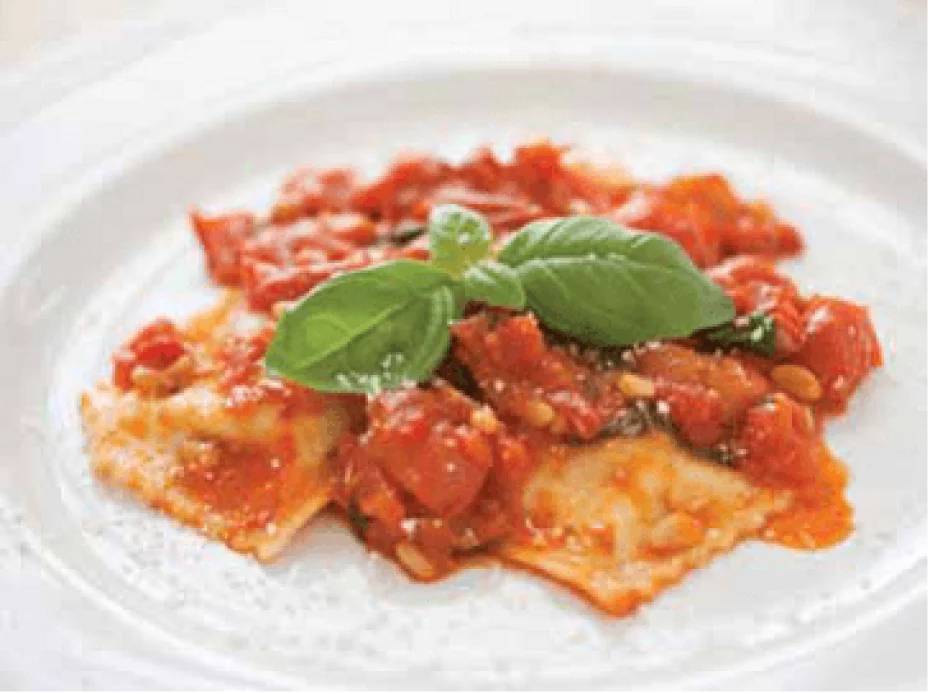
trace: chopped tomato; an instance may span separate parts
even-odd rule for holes
[[[715,392],[720,397],[719,412],[724,421],[729,421],[763,398],[770,389],[767,379],[746,363],[733,357],[717,356],[699,353],[689,348],[671,343],[663,343],[644,350],[636,356],[637,370],[663,384],[677,384],[699,386]]]
[[[723,177],[716,175],[679,177],[665,186],[639,185],[625,203],[614,211],[613,216],[618,221],[638,229],[653,231],[666,235],[678,242],[699,267],[710,267],[727,256],[748,253],[773,257],[796,254],[802,247],[800,236],[794,228],[779,221],[767,206],[760,203],[744,203],[737,198]]]
[[[356,530],[373,546],[388,553],[401,535],[400,524],[404,519],[406,512],[398,489],[387,477],[380,467],[371,463],[356,437],[347,434],[336,450],[335,460],[337,464],[333,474],[335,499],[344,508],[350,510],[350,520],[357,525]]]
[[[240,281],[239,266],[241,246],[255,232],[256,222],[253,214],[246,212],[236,212],[212,217],[208,217],[194,209],[190,214],[190,220],[193,228],[204,249],[207,267],[211,276],[218,284],[235,286]]]
[[[767,537],[789,546],[806,549],[830,546],[847,537],[852,530],[852,510],[843,493],[848,480],[845,467],[833,458],[813,427],[809,411],[780,392],[767,403],[756,406],[748,412],[735,444],[740,453],[736,464],[753,483],[775,489],[791,490],[793,502],[787,511],[773,517],[769,523]]]
[[[827,297],[816,297],[809,302],[804,314],[804,332],[803,345],[797,358],[800,363],[812,370],[824,387],[825,397],[829,405],[836,407],[843,404],[869,372],[882,364],[882,353],[867,310],[863,307],[849,302]]]
[[[429,512],[442,516],[450,516],[463,511],[474,500],[494,462],[494,447],[489,437],[471,426],[470,419],[474,406],[466,400],[446,389],[411,389],[381,394],[369,407],[369,431],[362,445],[368,459],[382,469],[389,478],[416,498]]]
[[[656,394],[659,400],[669,405],[669,416],[681,437],[692,446],[700,448],[707,448],[719,442],[725,437],[727,421],[722,398],[716,391],[699,385],[679,383],[664,382],[657,385]]]
[[[397,160],[380,179],[354,190],[350,203],[354,209],[370,214],[375,214],[380,218],[394,221],[411,216],[412,211],[422,196],[432,190],[433,187],[447,181],[452,169],[449,165],[435,158],[419,155],[409,155]]]
[[[723,288],[732,299],[738,316],[762,310],[774,319],[776,327],[775,347],[777,356],[784,357],[796,353],[800,348],[803,338],[803,322],[801,314],[804,309],[804,303],[794,283],[788,278],[778,273],[772,263],[764,258],[754,256],[740,255],[729,259],[709,270],[707,275]]]
[[[698,267],[706,267],[717,262],[720,257],[720,231],[715,227],[711,212],[688,198],[679,200],[669,191],[651,186],[642,186],[634,190],[626,202],[612,213],[612,218],[619,223],[636,229],[655,232],[667,236],[678,243]]]
[[[278,301],[291,301],[300,298],[319,284],[342,272],[364,268],[372,263],[372,258],[367,254],[360,252],[342,260],[281,267],[262,261],[250,261],[243,266],[244,286],[250,309],[269,311]]]
[[[154,370],[162,370],[168,368],[187,352],[183,336],[174,323],[166,319],[159,319],[147,325],[117,351],[114,357],[114,366],[113,379],[116,386],[123,390],[129,390],[132,386],[132,374],[134,369],[139,366]]]
[[[767,204],[759,202],[750,202],[745,204],[738,203],[737,212],[732,222],[723,229],[722,250],[725,255],[752,254],[770,257],[794,256],[803,250],[803,242],[796,228],[777,219],[772,210]]]
[[[226,405],[244,414],[257,403],[273,401],[283,403],[287,411],[304,413],[321,412],[325,410],[329,400],[339,398],[353,415],[358,408],[359,396],[347,395],[330,395],[319,393],[294,382],[277,379],[269,379],[263,363],[263,358],[274,335],[274,326],[269,323],[252,335],[234,335],[222,342],[218,348],[216,357],[219,368],[219,388],[230,395]]]
[[[582,439],[589,439],[600,433],[609,415],[623,402],[608,377],[599,375],[563,348],[548,345],[535,317],[530,314],[496,318],[483,313],[454,325],[453,333],[456,338],[454,354],[471,372],[486,398],[502,413],[541,429],[546,429],[558,434],[570,433]]]
[[[729,258],[707,271],[708,276],[718,284],[726,289],[751,283],[758,283],[774,287],[781,287],[792,290],[792,294],[798,293],[792,280],[778,272],[773,262],[768,258],[749,255],[738,255]]]
[[[816,480],[818,473],[817,459],[813,454],[814,430],[803,407],[783,394],[777,393],[767,402],[751,407],[747,413],[737,440],[744,453],[739,461],[739,467],[757,484],[779,488],[800,488]]]
[[[562,165],[562,158],[565,148],[554,146],[546,141],[516,148],[514,152],[514,161],[511,169],[512,175],[519,187],[529,195],[530,199],[538,201],[550,215],[567,215],[578,211],[573,209],[573,202],[581,199],[580,180]]]
[[[546,216],[546,212],[538,205],[522,194],[495,193],[475,191],[459,182],[440,185],[432,194],[424,198],[412,211],[419,219],[426,219],[432,207],[442,204],[457,204],[479,212],[486,218],[493,231],[500,233],[514,230],[529,222]]]
[[[366,434],[344,440],[333,461],[337,500],[348,509],[352,506],[367,518],[369,543],[388,553],[403,539],[414,544],[438,566],[445,565],[454,552],[468,550],[505,534],[511,526],[512,490],[517,489],[535,464],[525,441],[512,435],[492,415],[476,416],[481,407],[442,382],[428,388],[409,388],[380,394],[369,404]]]
[[[242,385],[259,380],[264,374],[264,368],[262,360],[273,337],[274,331],[273,326],[269,325],[253,335],[235,335],[228,338],[218,347],[218,363],[222,365],[221,380],[222,386],[228,389],[238,385]]]
[[[195,211],[190,220],[205,250],[209,272],[217,283],[243,287],[254,310],[270,311],[276,301],[295,299],[339,272],[398,257],[422,259],[428,256],[425,238],[412,240],[399,232],[424,225],[433,206],[446,203],[461,204],[485,214],[496,238],[506,237],[529,222],[547,217],[574,214],[604,215],[635,227],[664,234],[677,241],[700,267],[712,266],[729,255],[748,253],[780,256],[800,250],[800,240],[793,228],[777,220],[766,205],[739,200],[721,176],[680,177],[663,186],[632,182],[628,177],[565,157],[566,148],[547,141],[516,147],[511,163],[500,161],[487,147],[460,164],[452,164],[431,156],[409,155],[396,161],[381,177],[364,185],[347,169],[300,169],[286,181],[267,221],[259,223],[251,214],[236,213],[209,218]],[[752,287],[740,290],[748,295],[735,301],[754,307],[782,301]]]
[[[353,213],[331,214],[323,216],[321,220],[325,232],[333,238],[352,244],[354,247],[371,245],[376,241],[375,224],[366,216],[352,212]]]
[[[461,168],[460,174],[467,185],[479,191],[491,191],[500,185],[500,181],[506,178],[506,167],[488,146],[484,146],[476,149],[465,164]]]
[[[276,224],[289,224],[303,217],[314,215],[326,211],[341,211],[346,209],[350,195],[355,185],[355,175],[351,171],[344,169],[333,169],[321,171],[309,168],[304,168],[299,170],[286,180],[270,215],[272,222]]]

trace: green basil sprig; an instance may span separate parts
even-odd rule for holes
[[[595,345],[624,345],[647,340],[679,337],[729,322],[735,314],[731,300],[692,264],[676,243],[658,235],[629,231],[602,219],[585,216],[531,223],[515,234],[495,259],[490,257],[491,234],[487,222],[477,213],[455,205],[435,207],[428,221],[431,262],[399,260],[339,275],[318,286],[281,318],[264,361],[270,372],[323,392],[373,393],[428,378],[448,351],[451,324],[460,318],[466,304],[473,301],[520,310],[528,305],[545,325]]]
[[[429,219],[428,230],[433,258],[432,263],[398,260],[341,274],[318,286],[297,305],[282,315],[264,360],[269,372],[323,392],[372,393],[423,380],[433,372],[448,351],[450,336],[449,328],[469,301],[481,301],[492,305],[521,309],[525,304],[525,295],[515,271],[487,257],[490,251],[490,230],[483,217],[463,208],[450,205],[435,208]]]
[[[489,225],[481,215],[470,210],[456,205],[449,204],[435,207],[431,212],[428,224],[429,242],[432,264],[458,278],[471,266],[487,257],[490,252],[491,234]]]

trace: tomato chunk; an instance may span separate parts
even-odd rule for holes
[[[788,278],[778,273],[771,261],[755,256],[740,255],[729,259],[709,270],[707,275],[725,290],[733,301],[738,316],[762,310],[774,319],[776,328],[775,347],[777,356],[784,357],[796,353],[802,344],[804,331],[802,315],[804,302],[793,282]]]
[[[369,459],[380,467],[389,478],[411,494],[429,511],[440,516],[449,516],[463,511],[475,499],[494,461],[494,448],[489,437],[471,426],[470,417],[475,405],[447,389],[412,389],[382,393],[369,407],[369,433],[363,445]]]
[[[158,319],[143,328],[117,351],[114,357],[114,366],[113,379],[116,386],[123,390],[129,390],[132,386],[132,374],[135,368],[140,366],[153,370],[163,370],[174,364],[187,350],[183,337],[174,323],[166,319]]]
[[[779,221],[766,205],[755,202],[746,203],[738,199],[723,177],[714,175],[680,177],[663,186],[638,185],[624,204],[613,212],[615,220],[636,228],[661,233],[677,241],[699,267],[709,267],[728,256],[746,253],[773,257],[796,254],[802,247],[801,237],[794,228]]]
[[[436,186],[449,180],[452,169],[450,165],[432,157],[411,154],[396,160],[383,176],[370,184],[357,188],[353,193],[350,201],[353,208],[368,214],[376,214],[379,218],[396,221],[405,217],[410,217],[419,200]]]
[[[472,550],[508,533],[520,501],[514,495],[536,462],[523,438],[511,435],[487,407],[482,407],[440,381],[427,388],[409,388],[380,394],[368,404],[368,427],[362,436],[346,436],[332,462],[335,499],[364,524],[364,537],[371,546],[392,555],[400,545],[414,545],[434,568],[449,567],[453,553]]]
[[[243,276],[245,292],[250,308],[261,311],[269,311],[278,301],[292,301],[300,298],[319,284],[342,272],[360,269],[370,265],[373,261],[372,257],[361,252],[339,261],[327,261],[282,267],[259,260],[250,260],[243,265]]]
[[[452,330],[456,338],[455,355],[469,369],[487,399],[502,413],[525,422],[538,429],[546,429],[556,434],[571,434],[582,439],[589,439],[598,434],[622,400],[607,376],[598,377],[590,367],[563,348],[548,344],[534,315],[498,317],[480,314],[459,323]]]
[[[217,216],[208,217],[195,210],[190,213],[191,224],[204,250],[208,273],[218,283],[224,285],[237,285],[240,279],[239,266],[240,254],[243,243],[254,233],[256,226],[255,216],[247,212],[235,212]]]
[[[698,385],[677,383],[659,383],[656,390],[657,397],[669,405],[669,417],[676,427],[680,436],[690,445],[700,448],[709,447],[722,440],[726,432],[727,419],[725,416],[724,403],[721,397],[716,391]]]
[[[801,488],[817,480],[819,467],[814,454],[814,441],[815,431],[802,406],[783,394],[775,393],[769,402],[757,405],[747,412],[737,440],[743,452],[739,465],[753,481],[761,485],[778,488]]]
[[[825,297],[816,297],[810,301],[804,314],[804,341],[797,360],[813,371],[823,385],[827,402],[834,406],[842,406],[863,379],[875,368],[882,364],[882,352],[866,308],[847,301]]]
[[[345,169],[318,170],[311,168],[302,168],[289,177],[282,186],[279,197],[271,211],[271,221],[276,224],[289,224],[303,217],[314,215],[324,211],[341,211],[347,208],[348,201],[355,184],[355,176],[352,171]]]
[[[724,420],[730,420],[763,398],[770,388],[767,379],[748,364],[732,357],[721,357],[696,352],[686,347],[670,343],[664,343],[645,350],[636,357],[637,370],[661,383],[674,383],[702,387],[716,392],[720,398],[719,413]]]

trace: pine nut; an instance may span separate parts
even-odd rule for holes
[[[526,421],[533,426],[541,428],[546,426],[555,418],[555,412],[549,404],[541,400],[536,399],[528,402],[524,413]]]
[[[473,411],[470,418],[470,423],[472,427],[486,434],[490,435],[495,433],[499,428],[500,422],[489,407],[485,406]]]
[[[820,399],[822,395],[822,386],[814,374],[808,369],[802,366],[794,365],[780,365],[773,368],[770,375],[776,385],[788,395],[802,401],[809,402],[814,402]]]
[[[397,544],[395,548],[395,554],[400,562],[411,574],[420,579],[427,580],[435,577],[436,571],[432,565],[416,546],[409,542],[404,541]]]
[[[549,432],[558,436],[566,433],[568,429],[568,424],[566,418],[560,414],[557,413],[553,418],[549,425]]]
[[[655,384],[648,378],[631,373],[621,373],[617,378],[616,382],[620,390],[625,396],[635,399],[650,399],[655,397]]]

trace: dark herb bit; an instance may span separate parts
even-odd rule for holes
[[[762,397],[762,398],[759,402],[759,406],[769,406],[775,404],[775,399],[773,394],[769,393]]]
[[[639,400],[634,405],[646,420],[649,426],[667,430],[674,431],[674,425],[671,419],[668,404],[663,401],[651,401]]]
[[[736,457],[732,449],[726,444],[719,444],[706,451],[707,455],[715,462],[730,467],[734,467]]]
[[[720,347],[736,347],[768,357],[775,356],[775,320],[763,311],[757,311],[750,314],[738,317],[728,324],[708,331],[703,334],[704,339],[713,346]]]
[[[453,356],[445,359],[439,367],[436,374],[437,377],[446,381],[456,390],[462,393],[468,397],[477,401],[480,400],[482,392],[480,387],[472,374],[465,365]]]
[[[391,243],[397,245],[404,245],[424,235],[427,231],[426,224],[412,225],[402,223],[387,233],[387,240]]]
[[[353,498],[348,505],[348,519],[352,528],[363,538],[371,522],[368,516],[361,512],[356,501]]]
[[[605,436],[620,436],[630,438],[641,436],[647,429],[649,424],[645,415],[641,410],[635,407],[630,407],[624,409],[607,423],[601,433]]]

